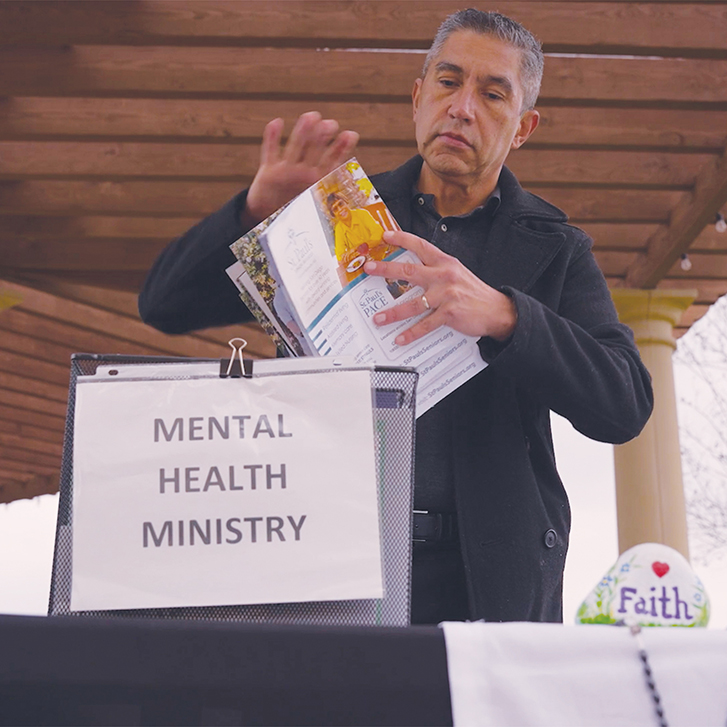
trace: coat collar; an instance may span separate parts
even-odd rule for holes
[[[555,256],[565,240],[565,234],[558,226],[567,221],[567,216],[561,210],[542,199],[524,190],[510,170],[503,166],[499,180],[502,202],[494,217],[486,248],[479,257],[478,269],[473,272],[490,285],[497,288],[508,286],[524,292],[529,290]],[[371,181],[404,231],[411,228],[411,199],[424,160],[417,155],[395,170],[374,176]]]

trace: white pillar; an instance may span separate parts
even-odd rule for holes
[[[619,548],[620,553],[641,542],[655,542],[668,545],[689,558],[686,515],[682,475],[673,369],[671,357],[676,345],[673,336],[673,328],[696,296],[696,291],[664,290],[639,290],[622,288],[611,291],[621,321],[632,328],[642,358],[652,377],[655,401],[653,414],[643,431],[636,439],[614,448]]]

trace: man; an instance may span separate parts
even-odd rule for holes
[[[630,331],[619,323],[604,280],[590,251],[591,241],[583,232],[566,224],[566,216],[558,209],[522,189],[504,163],[510,149],[520,147],[535,130],[540,117],[535,108],[544,59],[537,40],[520,25],[500,14],[466,10],[449,17],[441,26],[412,92],[418,155],[396,170],[373,177],[374,184],[404,232],[385,232],[384,242],[415,251],[423,266],[381,261],[366,262],[365,272],[422,286],[425,295],[377,314],[379,326],[432,311],[396,339],[404,345],[443,323],[476,337],[488,367],[417,420],[415,509],[427,512],[416,516],[412,596],[412,623],[434,623],[447,619],[562,621],[562,580],[570,523],[569,504],[555,466],[549,419],[550,409],[566,417],[581,432],[600,441],[623,442],[637,435],[653,407],[650,379],[641,362]],[[271,121],[264,131],[260,167],[249,189],[170,246],[157,261],[139,300],[143,319],[171,333],[246,319],[223,270],[232,260],[227,245],[351,155],[358,136],[311,112],[300,117],[285,147],[281,149],[282,120]]]

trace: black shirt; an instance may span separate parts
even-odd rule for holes
[[[415,455],[416,481],[414,509],[438,512],[455,512],[456,508],[451,476],[454,469],[452,458],[454,448],[451,440],[454,430],[453,423],[456,413],[453,409],[453,397],[446,397],[418,419],[417,426]],[[444,252],[458,259],[471,270],[476,269],[478,258],[487,244],[493,216],[501,204],[500,191],[498,187],[485,203],[468,214],[441,218],[435,208],[433,195],[423,194],[413,189],[411,204],[412,233],[431,242]]]

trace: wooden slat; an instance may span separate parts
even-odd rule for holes
[[[255,104],[233,100],[166,99],[28,98],[0,98],[0,139],[20,140],[38,138],[130,139],[138,138],[167,140],[200,139],[207,141],[259,141],[264,126],[272,118],[283,117],[288,131],[301,113],[311,109],[306,101],[263,101]],[[698,113],[677,109],[663,109],[656,113],[650,109],[548,107],[542,103],[538,105],[541,115],[540,125],[526,147],[604,145],[644,148],[696,148],[702,150],[721,150],[727,142],[727,112],[702,110]],[[414,137],[410,103],[361,103],[353,100],[346,102],[317,102],[314,107],[325,117],[338,120],[342,127],[358,130],[364,144],[383,140],[410,143]]]
[[[29,242],[36,240],[70,240],[80,238],[87,238],[101,241],[121,238],[142,239],[156,239],[160,241],[170,241],[198,222],[199,218],[178,217],[168,218],[161,216],[137,218],[133,217],[75,216],[71,217],[33,216],[18,215],[4,218],[0,227],[0,240],[20,240]]]
[[[600,268],[606,276],[624,276],[629,266],[633,263],[636,253],[621,252],[609,251],[605,252],[595,251],[594,254]]]
[[[42,290],[55,296],[91,306],[113,313],[118,313],[134,319],[138,318],[137,292],[115,291],[92,286],[66,285],[55,275]],[[274,344],[256,323],[232,325],[199,331],[187,336],[173,336],[178,341],[183,341],[188,338],[196,342],[222,344],[225,354],[227,350],[227,342],[234,337],[243,337],[248,343],[245,354],[255,358],[270,358],[276,355]],[[136,343],[133,349],[123,351],[113,347],[125,343],[117,339],[107,339],[101,348],[90,346],[75,347],[73,351],[98,352],[131,353],[139,354],[143,352]],[[79,334],[88,333],[77,328],[59,338],[62,343],[68,342],[70,334],[75,345]],[[27,328],[21,328],[26,334],[36,336],[41,333],[34,327],[32,335]],[[144,352],[148,355],[161,355],[158,350],[149,349]],[[56,331],[59,325],[57,321],[52,325],[52,331]],[[100,343],[104,339],[97,337],[95,342]],[[217,357],[220,353],[216,351],[210,356]],[[0,317],[0,330],[4,320]],[[159,334],[164,339],[168,338],[163,334]],[[13,311],[17,315],[22,311]],[[45,330],[44,335],[49,335]]]
[[[80,243],[84,241],[90,246],[111,248],[115,241],[123,239],[128,247],[135,240],[141,240],[154,247],[155,252],[199,220],[176,218],[128,217],[22,217],[5,216],[0,227],[0,245],[6,245],[11,254],[22,254],[17,251],[13,252],[9,246],[13,245],[21,249],[26,245],[55,243],[62,245],[76,241]],[[594,239],[596,246],[613,249],[623,248],[630,249],[645,247],[646,241],[656,229],[655,224],[615,224],[586,222],[581,225]],[[709,225],[694,244],[705,249],[727,249],[727,236],[714,232],[713,225]],[[104,299],[100,293],[91,304],[98,304]]]
[[[713,223],[715,220],[709,220],[705,226],[692,243],[689,249],[690,254],[693,252],[727,252],[727,232],[723,233],[717,232]]]
[[[0,383],[0,405],[11,407],[30,412],[45,414],[53,416],[65,418],[66,412],[66,406],[65,402],[59,402],[29,393],[21,392],[12,389],[4,388]]]
[[[113,336],[110,331],[93,331],[56,318],[51,318],[27,312],[23,310],[5,310],[0,318],[0,335],[10,331],[33,337],[44,343],[49,342],[61,345],[65,343],[76,352],[101,353],[116,353],[132,355],[160,355],[171,353],[158,346],[146,346],[140,343],[121,339]],[[180,355],[178,351],[175,355]]]
[[[61,461],[60,455],[55,455],[43,454],[36,452],[31,452],[27,450],[4,446],[0,442],[0,462],[6,462],[23,463],[23,468],[29,471],[35,471],[45,473],[49,473],[54,471],[60,467]]]
[[[257,144],[184,144],[81,142],[0,142],[0,179],[105,178],[116,179],[133,178],[183,178],[189,181],[208,180],[245,180],[254,175],[259,163],[259,149]],[[656,187],[688,187],[693,185],[699,170],[714,157],[706,154],[679,154],[658,152],[612,151],[532,150],[526,148],[509,155],[508,165],[523,184],[548,182],[637,185]],[[373,147],[362,148],[359,156],[364,168],[377,171],[398,166],[416,152],[413,145],[407,148]]]
[[[384,1],[348,2],[240,2],[200,1],[183,3],[164,1],[96,3],[78,2],[5,2],[0,3],[0,42],[23,44],[86,44],[90,43],[169,44],[177,45],[261,43],[272,44],[352,43],[386,46],[427,47],[441,20],[462,6],[454,1],[417,3]],[[719,4],[698,3],[516,2],[501,1],[496,8],[522,22],[542,39],[548,48],[560,50],[585,46],[599,50],[627,49],[631,52],[652,52],[656,48],[673,48],[695,52],[724,51],[727,47],[719,28],[727,24],[724,8]]]
[[[84,216],[98,214],[103,216],[125,214],[136,216],[178,216],[186,218],[191,215],[200,219],[216,210],[225,202],[237,193],[244,182],[208,182],[203,185],[191,185],[185,182],[155,182],[139,181],[117,182],[89,181],[28,181],[24,182],[0,182],[0,214],[67,216],[77,214]]]
[[[21,334],[5,329],[0,329],[0,350],[11,352],[30,357],[35,360],[57,363],[70,361],[71,355],[76,352],[72,346],[52,343],[47,341],[42,341],[34,337],[25,331]]]
[[[646,241],[656,229],[656,224],[628,224],[586,223],[580,225],[592,238],[596,249],[642,251],[645,247]]]
[[[535,185],[529,185],[528,189],[564,210],[575,224],[591,221],[657,222],[667,221],[671,208],[682,197],[680,192],[630,190],[626,191],[604,189],[562,188],[552,188]]]
[[[0,421],[5,428],[4,432],[22,434],[27,431],[32,433],[36,438],[43,438],[41,432],[47,432],[47,436],[55,438],[64,431],[65,417],[30,411],[23,408],[0,405]]]
[[[180,144],[88,142],[33,142],[14,141],[0,143],[0,179],[65,178],[103,178],[114,179],[158,177],[168,179],[235,181],[240,185],[250,180],[258,167],[260,156],[259,144]],[[405,148],[367,147],[361,149],[360,160],[368,168],[378,171],[399,165],[417,152],[412,141]]]
[[[686,327],[690,327],[707,313],[710,307],[709,305],[698,304],[694,303],[684,312],[680,321],[680,325]]]
[[[120,96],[131,94],[179,96],[275,98],[293,93],[314,99],[356,98],[360,101],[383,100],[406,101],[410,96],[414,78],[419,74],[422,56],[408,53],[260,49],[254,48],[197,48],[192,54],[185,48],[161,47],[79,46],[65,49],[43,48],[0,48],[0,96]],[[727,61],[706,59],[554,57],[547,58],[541,97],[546,99],[630,102],[635,105],[652,102],[679,104],[716,103],[723,105],[727,94]]]
[[[657,284],[656,288],[667,289],[695,289],[699,292],[695,302],[705,304],[711,304],[718,298],[727,294],[727,279],[709,279],[692,277],[686,278],[675,278],[665,277]]]
[[[15,461],[0,462],[0,479],[4,482],[11,480],[18,482],[25,482],[31,479],[35,473],[28,471],[22,464]],[[58,473],[58,468],[49,467],[43,468],[38,467],[36,471],[44,470],[51,476]]]
[[[68,395],[68,384],[56,383],[49,382],[6,371],[0,371],[0,388],[10,392],[25,394],[55,403],[66,404]]]
[[[20,272],[24,270],[93,271],[139,271],[141,280],[151,267],[156,257],[164,246],[165,241],[137,239],[128,240],[124,238],[101,240],[78,238],[71,240],[24,241],[0,240],[0,270]],[[102,242],[111,245],[107,248],[100,246]]]
[[[56,279],[61,279],[64,283],[87,285],[96,284],[115,291],[139,291],[147,275],[142,271],[77,270],[40,270],[28,271],[24,269],[0,269],[0,274],[8,278],[13,278],[18,282],[31,284],[41,289],[47,284],[51,283]]]
[[[585,145],[648,148],[686,148],[691,147],[721,151],[727,142],[727,112],[703,110],[696,112],[679,109],[660,109],[657,114],[651,109],[625,108],[585,108],[548,106],[542,102],[537,105],[541,115],[540,125],[526,145]]]
[[[654,287],[663,276],[689,247],[708,222],[713,221],[717,212],[727,201],[727,150],[721,158],[705,166],[696,183],[694,193],[683,195],[673,209],[669,225],[658,229],[647,243],[647,252],[639,256],[626,278],[626,284],[631,287]]]
[[[0,215],[35,215],[64,216],[76,213],[84,215],[97,214],[104,216],[124,214],[138,216],[159,214],[165,216],[197,214],[200,218],[216,210],[240,188],[236,183],[208,182],[203,185],[191,185],[184,182],[131,181],[127,182],[52,181],[0,182]],[[564,209],[572,218],[582,220],[648,222],[666,222],[670,209],[679,200],[680,192],[658,191],[624,191],[605,189],[559,189],[531,183],[528,188]]]
[[[3,288],[23,296],[22,304],[8,313],[26,311],[65,323],[71,323],[75,326],[111,338],[130,342],[138,346],[142,354],[152,348],[160,352],[186,356],[216,357],[220,354],[214,345],[190,336],[178,337],[162,334],[145,325],[139,320],[95,308],[91,306],[59,298],[43,292],[9,282],[2,281]],[[104,353],[118,352],[113,350]]]
[[[723,254],[704,254],[696,253],[690,250],[688,256],[691,266],[690,271],[683,271],[681,268],[681,260],[676,261],[667,272],[664,277],[671,279],[678,278],[688,279],[695,278],[719,280],[720,279],[727,279],[727,255]]]
[[[63,391],[62,399],[66,397],[69,380],[69,374],[68,365],[40,360],[33,357],[6,350],[0,349],[0,382],[7,382],[7,374],[20,374],[23,379],[28,378],[61,386]]]
[[[21,436],[0,432],[0,447],[6,447],[10,449],[34,452],[58,458],[62,457],[63,447],[62,437],[57,438],[56,441],[41,440],[37,440],[27,436]]]
[[[20,499],[31,498],[45,494],[52,494],[58,491],[58,474],[48,475],[26,473],[11,480],[0,471],[0,503],[8,503]]]

